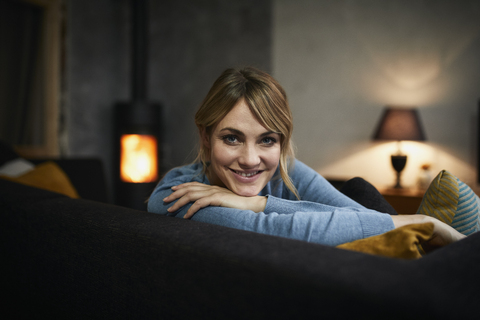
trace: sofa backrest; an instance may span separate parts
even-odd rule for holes
[[[234,319],[351,318],[366,317],[370,319],[439,318],[462,318],[472,313],[480,299],[478,269],[480,262],[480,235],[475,235],[414,262],[385,258],[330,247],[143,212],[93,201],[73,199],[54,193],[0,180],[0,254],[4,262],[2,290],[6,293],[4,302],[6,312],[15,312],[15,318],[28,318],[197,319]]]

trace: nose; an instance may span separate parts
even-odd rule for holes
[[[257,150],[256,146],[247,144],[244,148],[243,147],[242,153],[238,160],[240,166],[244,168],[253,168],[259,165],[261,161],[259,150]]]

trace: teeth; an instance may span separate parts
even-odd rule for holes
[[[244,177],[250,177],[258,173],[258,171],[250,173],[244,173],[236,171],[236,173]]]

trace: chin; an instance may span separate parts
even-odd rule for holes
[[[247,197],[251,197],[256,196],[260,193],[261,189],[255,188],[243,188],[237,189],[239,188],[234,188],[232,191],[236,194],[240,196]]]

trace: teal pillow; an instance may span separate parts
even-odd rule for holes
[[[470,187],[446,170],[442,170],[431,183],[425,194],[418,210],[416,214],[422,214],[434,217],[450,225],[458,231],[465,235],[469,235],[480,230],[480,200]]]

